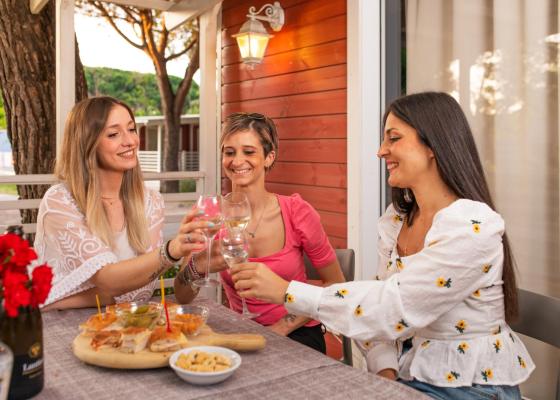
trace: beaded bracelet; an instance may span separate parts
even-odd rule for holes
[[[194,256],[192,256],[185,268],[186,269],[188,269],[191,276],[196,280],[200,279],[202,277],[198,271],[195,266]]]
[[[179,263],[182,259],[183,258],[177,259],[173,258],[168,252],[168,248],[170,240],[160,247],[159,256],[160,260],[160,264],[168,266],[173,266]]]

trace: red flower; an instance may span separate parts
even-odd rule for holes
[[[52,269],[45,264],[35,267],[32,273],[32,287],[31,306],[36,307],[40,304],[44,303],[49,293],[53,276]]]
[[[32,273],[32,281],[30,279],[27,267],[32,261],[38,259],[35,251],[29,246],[28,242],[17,235],[9,233],[10,234],[0,235],[0,302],[3,296],[3,307],[8,317],[17,317],[20,307],[26,307],[30,306],[34,308],[45,302],[51,287],[51,283],[53,274],[50,267],[45,264],[35,268]]]
[[[16,317],[19,311],[19,307],[24,307],[30,305],[31,297],[31,293],[26,286],[29,280],[27,275],[19,272],[14,272],[8,269],[5,273],[3,281],[4,287],[4,308],[9,317]]]

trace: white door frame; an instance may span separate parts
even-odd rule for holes
[[[347,150],[348,182],[347,197],[348,247],[356,251],[356,280],[373,279],[377,270],[377,221],[382,211],[382,188],[383,182],[381,164],[376,155],[380,142],[381,111],[383,90],[382,79],[382,29],[383,13],[381,1],[361,0],[348,0],[347,5],[347,111]]]

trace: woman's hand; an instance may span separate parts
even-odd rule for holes
[[[231,269],[232,279],[235,284],[235,288],[241,297],[248,298],[254,298],[271,303],[280,304],[284,304],[284,297],[289,283],[270,270],[264,263],[244,263],[235,265]]]
[[[198,214],[198,210],[192,208],[185,216],[182,221],[177,236],[169,243],[169,253],[173,258],[178,259],[182,257],[189,257],[193,251],[197,252],[203,250],[206,246],[206,238],[202,230],[203,229],[208,227],[212,224],[204,220],[194,221],[193,220]]]

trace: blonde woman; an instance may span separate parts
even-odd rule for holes
[[[208,226],[206,222],[193,222],[194,212],[187,214],[183,220],[176,237],[163,244],[162,229],[164,217],[164,204],[160,194],[144,186],[137,155],[139,139],[132,110],[125,104],[111,97],[95,97],[78,102],[67,117],[62,148],[54,170],[61,183],[50,188],[41,201],[37,223],[37,233],[34,245],[40,260],[53,266],[54,274],[53,286],[45,307],[56,309],[90,307],[96,305],[95,294],[99,295],[103,304],[127,301],[144,301],[149,299],[158,284],[158,277],[175,264],[185,264],[192,251],[204,247],[204,239],[198,229]],[[189,271],[182,268],[175,283],[176,295],[179,302],[190,302],[196,295],[196,291],[191,287]]]

